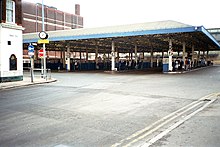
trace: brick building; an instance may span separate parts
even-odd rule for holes
[[[81,5],[77,4],[75,6],[75,14],[72,14],[61,11],[54,7],[50,6],[44,6],[44,13],[45,18],[44,21],[45,27],[45,31],[49,31],[60,30],[68,29],[83,28],[83,18],[84,17],[80,16],[80,6]],[[23,32],[24,33],[39,32],[42,30],[42,5],[39,3],[32,3],[24,1],[22,1],[22,12],[23,12],[22,16],[23,20],[22,19],[22,24],[25,29]]]
[[[22,23],[22,18],[18,16],[21,15],[22,11],[22,9],[21,0],[8,1],[6,0],[0,0],[0,23],[10,22],[11,21],[16,24],[19,25],[23,24]],[[14,15],[13,18],[7,17],[7,13],[6,15],[7,11],[9,13],[14,13],[18,15]],[[12,5],[11,10],[8,6],[7,8],[7,3],[10,3],[11,2],[13,6]],[[16,11],[13,11],[14,10]]]

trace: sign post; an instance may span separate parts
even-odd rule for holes
[[[33,82],[34,76],[33,72],[34,64],[33,56],[34,58],[34,46],[30,44],[28,47],[28,54],[30,58],[31,68],[30,67],[31,79],[32,84]]]
[[[39,50],[38,53],[38,57],[41,58],[41,78],[44,78],[44,69],[43,71],[44,67],[44,64],[43,59],[44,55],[43,48]]]
[[[45,79],[46,77],[46,49],[45,44],[50,42],[49,41],[48,39],[47,41],[48,35],[45,31],[41,31],[39,34],[40,41],[39,39],[38,42],[39,44],[43,44],[43,48],[39,51],[39,53],[40,55],[38,56],[43,57],[43,59],[42,66],[43,64],[42,69],[42,74]],[[44,53],[42,54],[40,54],[40,53]]]
[[[45,32],[44,21],[44,0],[42,0],[42,30],[39,34],[39,38],[42,39],[43,39],[43,40],[48,38],[48,34]],[[42,69],[44,78],[46,79],[46,52],[45,41],[43,44],[43,54],[44,52],[43,57],[43,63],[42,61],[43,64]]]

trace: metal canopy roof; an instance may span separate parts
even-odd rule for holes
[[[71,51],[84,51],[95,52],[95,49],[98,48],[100,53],[105,52],[111,52],[111,43],[113,39],[116,44],[116,48],[121,52],[129,52],[134,49],[135,43],[138,47],[138,51],[149,51],[153,48],[155,52],[156,51],[168,50],[168,40],[171,39],[173,40],[173,47],[174,51],[182,50],[182,43],[186,41],[186,46],[188,50],[191,50],[193,44],[195,46],[195,50],[203,49],[208,50],[216,50],[220,48],[220,46],[213,36],[209,34],[207,30],[203,26],[197,27],[173,21],[161,21],[155,22],[134,24],[126,25],[114,26],[95,28],[87,28],[68,30],[52,31],[48,31],[50,44],[46,44],[47,50],[59,50],[66,49],[66,45],[70,45]],[[24,48],[27,48],[27,43],[37,42],[39,38],[37,33],[31,33],[29,34],[24,34],[23,36]]]

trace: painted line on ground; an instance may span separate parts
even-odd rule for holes
[[[196,101],[193,102],[187,105],[172,113],[166,116],[147,127],[139,131],[138,131],[126,138],[117,143],[114,144],[110,147],[115,147],[122,146],[127,147],[134,143],[139,141],[145,137],[151,134],[159,129],[170,122],[178,117],[179,117],[185,113],[186,113],[192,109],[203,103],[205,99],[209,99],[217,95],[215,94],[217,93],[212,93],[210,94],[205,96]],[[128,141],[131,140],[133,141]],[[124,144],[126,145],[123,145]]]
[[[175,123],[167,129],[156,136],[146,143],[140,146],[141,147],[148,147],[152,145],[154,143],[162,138],[170,132],[179,126],[192,117],[198,113],[203,110],[207,107],[212,103],[216,101],[218,99],[213,99],[207,103],[200,108],[188,115],[182,119]]]

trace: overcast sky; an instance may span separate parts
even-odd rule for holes
[[[84,28],[96,27],[118,25],[148,22],[166,20],[172,20],[195,26],[200,26],[202,25],[206,28],[220,28],[220,12],[219,8],[220,4],[220,0],[44,0],[44,4],[51,6],[57,7],[59,10],[71,13],[75,13],[75,4],[80,4],[81,8],[81,14],[84,18]],[[37,2],[41,3],[42,0],[24,0],[22,1]]]

